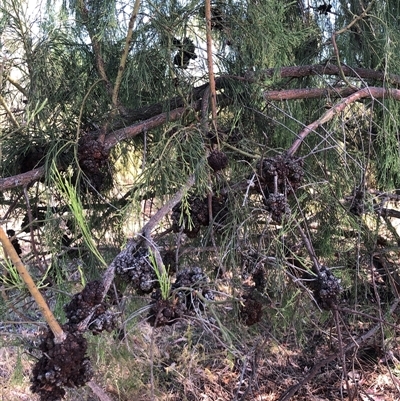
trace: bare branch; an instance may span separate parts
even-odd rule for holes
[[[144,132],[148,132],[148,131],[157,127],[169,121],[174,121],[180,118],[187,110],[187,108],[183,107],[170,111],[171,112],[162,113],[145,121],[135,124],[125,128],[120,129],[111,133],[106,137],[104,145],[105,149],[108,150],[115,146],[118,143],[129,138],[132,138]]]
[[[348,96],[357,91],[357,89],[346,87],[335,87],[331,88],[309,88],[297,89],[279,90],[265,91],[263,94],[264,99],[267,101],[281,101],[285,100],[306,99],[318,98],[327,97],[339,97]]]
[[[348,105],[364,98],[381,98],[385,97],[400,100],[400,90],[394,89],[387,89],[379,87],[368,87],[360,90],[342,100],[325,113],[317,120],[308,125],[298,134],[297,138],[287,152],[291,157],[296,152],[307,135],[315,131],[320,126],[331,120],[336,115],[343,111]]]
[[[43,166],[24,173],[9,177],[4,178],[0,178],[0,191],[4,191],[10,189],[23,186],[26,186],[31,183],[40,180],[45,174],[45,167]]]

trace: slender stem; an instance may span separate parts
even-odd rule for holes
[[[133,8],[131,16],[129,22],[127,34],[126,36],[124,49],[121,56],[117,77],[116,78],[112,96],[112,103],[115,110],[118,108],[118,95],[127,59],[131,45],[134,24],[136,20],[140,5],[140,0],[136,0]]]
[[[205,6],[206,28],[207,50],[208,73],[209,77],[210,92],[211,98],[212,122],[213,126],[216,131],[217,128],[217,121],[216,98],[216,90],[214,73],[213,68],[212,46],[211,23],[211,0],[205,0]]]
[[[17,128],[21,127],[20,126],[13,113],[2,96],[0,94],[0,103],[3,107],[8,115],[13,125]]]
[[[16,88],[26,97],[28,97],[28,92],[15,80],[9,76],[8,75],[6,79]]]
[[[54,342],[59,343],[63,342],[66,336],[58,322],[49,308],[46,301],[35,284],[27,269],[22,262],[2,227],[0,227],[0,241],[4,248],[5,253],[9,256],[12,262],[20,275],[44,316],[44,317],[55,337]]]
[[[314,132],[320,126],[333,119],[337,115],[344,111],[345,108],[350,104],[364,98],[381,98],[385,97],[394,99],[400,101],[400,90],[396,89],[376,87],[367,87],[358,91],[343,99],[323,114],[320,118],[309,124],[298,134],[296,139],[287,151],[287,155],[293,156],[299,148],[304,139],[312,132]]]
[[[372,0],[368,5],[366,9],[359,15],[354,16],[352,21],[346,26],[339,30],[335,32],[335,36],[336,35],[343,33],[347,31],[356,23],[361,19],[362,19],[367,16],[368,13],[371,9],[375,2],[375,0]]]

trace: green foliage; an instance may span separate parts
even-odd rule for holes
[[[159,283],[162,299],[165,300],[169,298],[171,294],[170,295],[171,287],[171,280],[167,270],[166,270],[165,266],[159,266],[153,251],[149,250],[149,259],[155,272]]]
[[[397,117],[400,109],[397,101],[386,100],[385,101],[381,109],[377,111],[377,114],[382,117],[381,124],[378,129],[376,140],[377,172],[377,178],[379,185],[383,188],[398,188],[400,183],[400,163],[398,141],[399,143],[399,125]]]
[[[153,349],[152,333],[148,333],[140,355],[110,338],[93,346],[100,366],[104,366],[112,353],[112,365],[121,368],[122,386],[130,396],[135,387],[167,383],[170,378],[181,378],[190,366],[206,372],[208,352],[213,352],[234,370],[236,361],[245,359],[243,348],[253,334],[263,336],[267,325],[279,345],[290,339],[305,348],[310,326],[327,333],[330,313],[321,310],[311,285],[317,274],[311,270],[315,262],[331,267],[345,289],[347,305],[372,314],[368,299],[378,293],[389,302],[398,292],[392,280],[398,258],[392,250],[399,246],[399,235],[390,216],[400,183],[398,100],[369,98],[353,101],[327,121],[312,127],[293,156],[301,159],[304,177],[293,192],[285,176],[283,188],[278,186],[279,171],[272,174],[278,192],[283,192],[288,213],[277,222],[267,203],[273,192],[262,169],[261,159],[272,160],[289,149],[304,129],[328,114],[342,99],[339,92],[349,84],[361,88],[376,86],[397,88],[390,74],[400,74],[399,1],[373,1],[365,17],[360,1],[333,2],[334,13],[318,13],[321,1],[299,2],[273,0],[212,2],[213,69],[217,79],[217,107],[214,127],[207,89],[208,78],[204,1],[143,1],[133,27],[124,69],[119,68],[133,5],[107,0],[72,0],[61,5],[49,1],[49,15],[30,19],[21,3],[4,1],[0,6],[1,51],[7,52],[1,61],[0,169],[2,178],[30,171],[43,165],[46,177],[1,193],[4,224],[15,229],[27,248],[23,256],[32,266],[38,283],[52,282],[46,289],[59,317],[71,293],[99,274],[98,265],[106,266],[155,213],[194,176],[195,184],[182,195],[178,225],[193,228],[199,219],[190,200],[195,196],[208,202],[201,211],[202,225],[195,239],[176,229],[169,213],[151,233],[158,250],[175,255],[177,271],[197,265],[211,278],[217,302],[206,301],[204,311],[193,313],[181,334],[187,343],[168,345],[178,357],[167,361]],[[117,287],[124,292],[123,301],[115,301],[130,340],[141,338],[135,327],[144,323],[149,298],[136,295],[127,281]],[[355,73],[345,83],[338,74],[326,75],[320,67],[304,78],[296,67],[313,62],[339,67],[336,58]],[[246,331],[239,316],[248,296],[253,294],[266,318]],[[8,278],[1,280],[12,301],[18,309],[23,286],[13,266],[7,263]],[[266,92],[279,91],[293,94],[297,90],[326,90],[320,97],[278,101],[268,99]],[[172,280],[152,253],[150,257],[164,300],[169,298]],[[106,188],[93,189],[91,172],[82,174],[88,158],[95,170],[110,172],[113,179]],[[229,161],[221,171],[212,170],[206,158],[214,151],[221,151]],[[184,66],[176,62],[176,55],[182,54],[184,40],[193,42],[195,56]],[[380,273],[370,260],[378,254],[387,254],[387,264]],[[98,146],[89,159],[90,147],[81,152],[83,139]],[[280,66],[293,66],[293,75],[280,77]],[[123,73],[116,103],[112,101],[117,77]],[[114,383],[120,378],[109,370],[103,374]],[[181,382],[178,400],[190,393]],[[359,67],[370,68],[369,75],[357,77]],[[383,80],[369,78],[381,70],[385,73]],[[148,367],[149,355],[153,357],[153,372]],[[263,271],[257,287],[256,269]],[[139,127],[133,138],[123,136]],[[310,247],[306,246],[301,230],[305,231]],[[185,112],[171,118],[175,108]],[[336,31],[337,53],[331,35]],[[226,399],[238,399],[238,393],[227,395]],[[126,362],[132,374],[121,367]],[[210,211],[208,199],[216,203]],[[276,74],[265,71],[275,67]],[[353,325],[343,318],[343,325]]]
[[[103,266],[107,265],[103,257],[99,252],[93,241],[93,236],[87,223],[83,206],[79,197],[78,197],[76,188],[69,182],[67,177],[63,177],[58,171],[55,165],[53,163],[52,170],[54,176],[53,180],[54,184],[65,198],[65,199],[69,206],[75,222],[79,228],[86,244],[88,248],[91,252]]]

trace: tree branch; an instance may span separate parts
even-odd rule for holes
[[[146,132],[159,126],[169,121],[175,121],[181,117],[188,109],[184,107],[182,107],[171,111],[163,113],[136,124],[132,125],[128,127],[117,130],[107,135],[105,140],[104,145],[105,150],[108,150],[115,146],[118,143],[129,138],[133,138],[141,133]]]
[[[4,178],[0,178],[0,191],[3,191],[18,187],[25,186],[33,182],[40,180],[45,174],[45,167],[43,166],[24,173],[9,177]]]
[[[334,88],[309,88],[299,89],[277,90],[265,91],[263,94],[264,99],[267,101],[281,101],[286,100],[307,99],[327,97],[339,97],[348,96],[357,91],[358,89],[351,88],[347,87]]]
[[[118,108],[118,96],[121,83],[129,51],[131,44],[134,24],[136,20],[137,15],[139,11],[140,4],[140,0],[135,0],[135,2],[129,22],[128,29],[125,41],[125,44],[123,52],[121,56],[117,77],[116,78],[112,96],[112,104],[115,110]]]
[[[83,18],[83,22],[85,25],[89,35],[91,41],[96,63],[96,67],[99,74],[102,80],[106,82],[106,88],[111,98],[113,94],[113,87],[106,74],[104,61],[101,52],[101,48],[100,43],[96,35],[89,26],[88,22],[89,20],[89,12],[83,0],[78,0],[77,5],[81,14]]]
[[[326,65],[312,65],[283,67],[278,70],[274,68],[264,70],[258,73],[250,72],[245,77],[233,76],[220,76],[215,79],[216,90],[222,89],[231,81],[240,81],[250,83],[272,77],[289,78],[299,78],[309,76],[316,76],[329,75],[340,76],[340,70],[337,65],[330,64]],[[148,119],[157,115],[167,110],[171,110],[184,107],[187,102],[180,96],[176,96],[165,102],[158,102],[138,109],[132,110],[127,109],[123,111],[123,115],[128,125],[140,120]],[[363,79],[388,82],[395,85],[400,85],[400,75],[388,74],[370,69],[360,68],[351,68],[347,66],[342,66],[342,70],[346,76]],[[209,84],[207,83],[194,88],[189,96],[192,100],[196,101],[203,98],[206,90]],[[267,99],[270,100],[282,100],[280,99]],[[338,91],[335,88],[331,90]]]
[[[207,56],[208,70],[210,90],[211,100],[212,122],[213,127],[216,133],[217,131],[217,120],[216,97],[216,89],[214,73],[213,68],[212,45],[211,22],[211,0],[205,0],[205,6],[206,28],[207,52]]]
[[[131,124],[139,120],[145,120],[127,127],[117,129],[106,136],[104,146],[108,150],[121,141],[133,137],[157,127],[169,121],[174,121],[180,118],[187,110],[183,97],[178,96],[169,100],[168,104],[160,102],[135,110],[126,111],[123,117]],[[294,154],[308,133],[314,130],[320,125],[332,118],[335,113],[342,111],[347,104],[368,96],[378,98],[385,96],[400,100],[399,90],[374,87],[369,87],[352,94],[326,113],[320,119],[306,127],[299,135],[289,151]],[[315,65],[284,67],[280,69],[278,75],[276,69],[263,70],[257,79],[274,76],[283,77],[301,77],[313,75],[340,75],[339,67],[330,64],[328,65]],[[267,100],[278,100],[306,98],[323,96],[324,91],[328,94],[332,93],[345,96],[352,88],[340,89],[334,88],[330,90],[326,89],[292,90],[282,91],[266,91],[263,96]],[[25,185],[40,179],[46,174],[43,166],[31,171],[10,177],[0,178],[0,191],[6,190]],[[386,75],[381,72],[368,69],[343,67],[345,75],[366,79],[380,80],[400,85],[400,75]],[[247,77],[223,76],[216,79],[216,89],[221,89],[231,80],[237,80],[247,82],[254,82],[256,78],[252,72]],[[209,84],[208,83],[193,89],[191,94],[193,110],[200,110],[202,102],[199,102]],[[172,111],[162,112],[166,109]]]
[[[309,133],[315,131],[318,127],[331,120],[336,115],[343,111],[346,106],[363,98],[391,98],[396,100],[400,100],[400,90],[396,89],[389,89],[378,87],[368,87],[360,90],[345,98],[326,112],[317,120],[306,126],[297,136],[297,138],[287,152],[289,155],[293,156]]]
[[[256,73],[252,71],[247,73],[244,77],[249,81],[261,80],[273,77],[282,78],[297,78],[309,76],[314,76],[331,75],[340,76],[340,68],[336,65],[329,64],[325,65],[309,65],[299,66],[283,67],[279,69],[271,68]],[[370,69],[362,68],[353,68],[346,66],[342,66],[342,70],[345,75],[351,77],[383,81],[396,85],[400,85],[400,75],[394,74],[388,74]]]

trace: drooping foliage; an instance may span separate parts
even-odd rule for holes
[[[1,4],[1,108],[0,156],[2,216],[16,236],[30,241],[22,253],[36,268],[37,278],[69,292],[70,277],[83,282],[101,275],[103,260],[110,264],[129,237],[145,238],[142,228],[175,193],[184,193],[152,230],[152,239],[172,277],[155,271],[150,250],[137,246],[129,257],[118,257],[116,264],[118,290],[152,294],[150,322],[157,327],[196,313],[201,314],[214,297],[205,297],[225,279],[233,296],[241,298],[242,321],[253,324],[262,318],[262,299],[272,299],[288,322],[296,315],[296,305],[335,311],[343,298],[357,305],[364,293],[378,295],[371,283],[372,270],[388,288],[379,287],[381,297],[389,300],[398,295],[392,248],[400,242],[393,218],[399,214],[388,202],[397,200],[400,183],[399,124],[398,117],[400,95],[395,91],[400,83],[398,1],[331,1],[226,0],[211,1],[211,20],[207,30],[205,1],[148,1],[72,0],[61,4],[50,1],[34,12],[22,1],[7,0]],[[23,183],[6,179],[39,168],[39,174]],[[215,94],[210,83],[210,64],[215,75]],[[287,329],[275,323],[271,323],[278,335]],[[206,290],[200,291],[199,281],[207,282]],[[182,270],[190,277],[180,281]],[[300,330],[309,320],[297,323]],[[163,324],[156,320],[159,311]],[[371,91],[356,97],[364,89]],[[333,274],[328,266],[337,266]]]

